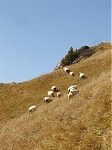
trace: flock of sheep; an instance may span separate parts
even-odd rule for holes
[[[62,95],[62,93],[58,90],[56,86],[52,86],[50,90],[49,92],[48,90],[48,94],[45,98],[44,96],[44,103],[48,103],[52,101],[55,96],[57,96],[59,99]],[[74,98],[72,97],[78,92],[80,91],[77,89],[77,85],[71,85],[68,89],[68,99]],[[64,71],[68,74],[72,76],[74,76],[74,73],[71,71],[69,71],[71,70],[66,67],[64,67]],[[29,107],[28,112],[31,113],[35,111],[36,111],[37,105],[32,105],[34,106]],[[80,72],[79,71],[79,76],[81,79],[85,78],[85,77],[84,73]]]

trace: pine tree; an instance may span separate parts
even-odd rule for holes
[[[79,55],[78,52],[73,50],[73,47],[70,47],[70,49],[67,54],[66,56],[65,54],[65,58],[63,58],[61,62],[65,65],[69,65],[72,64],[73,61],[77,58],[78,58]]]

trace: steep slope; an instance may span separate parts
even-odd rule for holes
[[[110,81],[110,66],[111,62],[110,51],[110,43],[102,43],[97,46],[91,47],[97,52],[90,57],[68,67],[76,74],[73,78],[67,74],[61,69],[26,82],[15,84],[0,84],[0,107],[1,105],[0,114],[0,150],[14,150],[12,149],[21,150],[21,149],[28,150],[52,150],[79,150],[93,150],[110,149],[110,114],[111,110],[110,101],[111,86]],[[52,102],[47,105],[43,103],[43,99],[52,85],[56,85],[64,95],[60,99],[56,98]],[[76,94],[73,99],[69,100],[67,98],[67,87],[73,84],[77,84],[80,92]],[[37,104],[38,106],[37,111],[29,116],[28,111],[28,107],[33,104]],[[80,80],[78,74],[79,70],[85,73],[87,77],[85,80]]]

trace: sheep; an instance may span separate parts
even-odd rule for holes
[[[64,67],[64,71],[67,73],[71,72],[70,71],[67,67]]]
[[[57,97],[60,98],[62,94],[60,93],[62,92],[57,92]]]
[[[68,99],[73,98],[74,94],[75,94],[80,91],[77,89],[77,85],[71,85],[68,89]]]
[[[80,78],[84,79],[85,77],[84,73],[80,72],[79,73]]]
[[[68,93],[68,99],[69,99],[73,98],[73,93]]]
[[[74,73],[71,71],[68,73],[72,76],[74,76]]]
[[[72,85],[68,88],[68,92],[70,92],[70,89],[77,89],[77,85]]]
[[[48,97],[55,97],[54,92],[52,91],[48,91]]]
[[[52,101],[52,98],[48,97],[45,97],[44,100],[45,103],[48,103]]]
[[[34,106],[29,107],[28,112],[31,113],[35,111],[36,111],[37,105],[32,105]]]
[[[53,92],[56,92],[57,90],[56,86],[52,86],[51,89]]]

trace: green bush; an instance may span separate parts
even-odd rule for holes
[[[65,65],[69,65],[72,64],[72,63],[75,59],[79,57],[79,55],[78,51],[74,51],[72,47],[71,47],[67,54],[66,56],[65,54],[65,56],[62,60],[61,62]]]

